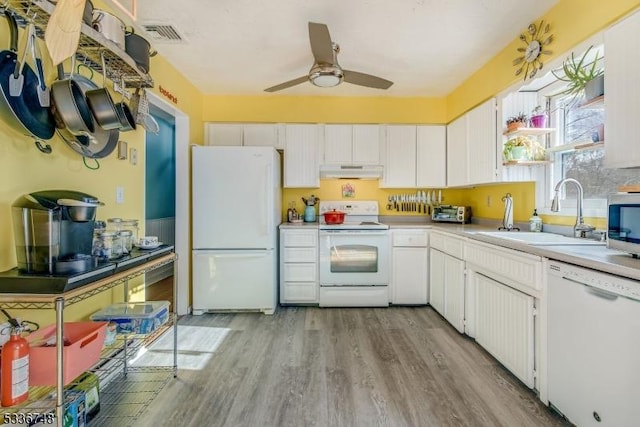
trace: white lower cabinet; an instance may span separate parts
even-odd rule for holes
[[[531,388],[537,387],[543,397],[542,387],[546,387],[546,379],[536,377],[536,372],[543,371],[542,348],[543,344],[541,321],[535,311],[543,305],[542,301],[545,289],[542,274],[542,257],[480,242],[467,242],[465,250],[467,277],[467,295],[471,301],[472,329],[476,342],[482,346],[527,386]]]
[[[319,288],[318,275],[318,231],[315,227],[311,229],[280,229],[280,304],[318,303],[318,292]]]
[[[392,234],[392,265],[390,302],[393,304],[420,305],[428,304],[428,231],[417,229],[393,229]]]
[[[433,308],[437,311],[461,333],[465,332],[465,263],[463,259],[463,250],[464,240],[456,237],[450,236],[434,231],[431,236],[429,268],[430,272],[430,290],[429,301]]]
[[[476,323],[476,341],[498,360],[527,386],[533,389],[534,385],[534,298],[498,282],[481,274],[476,274]]]

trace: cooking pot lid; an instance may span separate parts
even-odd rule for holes
[[[335,209],[333,209],[333,210],[325,212],[321,215],[332,214],[341,214],[346,215],[346,213],[339,211],[338,211]]]

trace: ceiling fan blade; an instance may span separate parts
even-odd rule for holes
[[[343,70],[344,77],[344,81],[349,83],[373,88],[382,89],[388,89],[394,83],[390,81],[382,78],[367,74],[353,71],[349,70]]]
[[[321,64],[333,64],[334,60],[334,51],[328,28],[325,24],[309,22],[309,34],[311,49],[316,63]]]
[[[268,92],[273,92],[288,88],[308,81],[308,76],[303,76],[280,84],[266,89],[263,91]]]

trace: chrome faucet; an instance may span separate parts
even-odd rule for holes
[[[587,232],[592,232],[596,227],[584,223],[583,212],[583,189],[580,183],[576,180],[572,178],[565,178],[558,182],[554,190],[555,193],[552,201],[551,210],[553,212],[560,212],[559,191],[562,185],[568,182],[575,184],[577,188],[577,203],[576,222],[573,229],[575,237],[585,238]]]

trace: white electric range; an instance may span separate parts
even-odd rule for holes
[[[324,307],[385,307],[389,305],[388,285],[389,281],[389,225],[379,224],[379,209],[377,201],[321,201],[319,208],[320,217],[319,230],[319,251],[320,289],[319,306]],[[340,224],[325,224],[323,213],[335,210],[345,213],[344,223]]]

